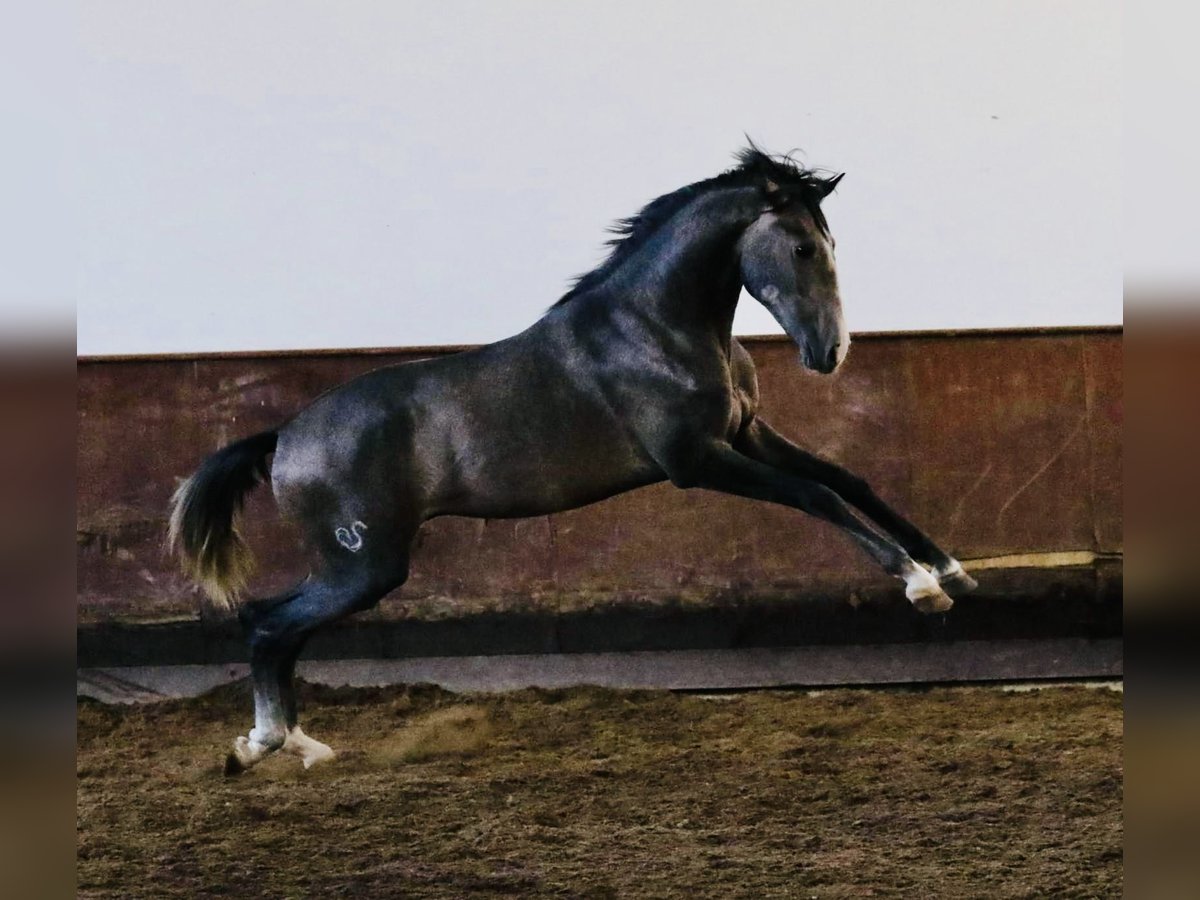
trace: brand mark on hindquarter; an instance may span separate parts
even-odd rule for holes
[[[340,545],[353,552],[358,552],[364,545],[363,536],[358,532],[367,530],[367,525],[361,521],[355,520],[348,528],[339,526],[335,530],[335,537]]]

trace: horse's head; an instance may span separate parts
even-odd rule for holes
[[[739,243],[741,274],[747,291],[764,305],[799,347],[804,366],[827,375],[838,367],[848,352],[850,340],[842,310],[834,258],[834,242],[818,205],[843,177],[839,175],[830,179],[809,178],[793,185],[765,180],[763,213],[744,231]]]

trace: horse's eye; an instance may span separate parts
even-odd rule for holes
[[[799,244],[794,247],[794,254],[799,258],[805,259],[809,258],[814,254],[815,250],[814,246],[810,244]]]

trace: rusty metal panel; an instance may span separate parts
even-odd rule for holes
[[[916,341],[907,347],[912,373],[912,449],[915,510],[918,520],[929,523],[930,533],[964,557],[1095,548],[1091,518],[1089,441],[1082,335],[1025,339],[1009,336]]]
[[[1107,553],[1123,552],[1123,432],[1124,420],[1122,343],[1119,335],[1109,335],[1106,340],[1087,340],[1084,345],[1084,360],[1087,379],[1092,513],[1097,550]]]
[[[799,365],[795,348],[786,341],[753,348],[756,360],[762,358],[759,375],[762,417],[804,448],[846,466],[870,481],[882,498],[902,513],[913,513],[910,441],[911,398],[908,384],[906,347],[909,339],[881,338],[855,341],[844,367],[832,378],[810,373]],[[793,587],[812,575],[849,576],[859,582],[884,578],[862,563],[860,553],[836,528],[781,508],[771,508],[763,527],[753,529],[757,539],[757,558],[763,574],[774,584]]]
[[[1057,551],[1115,552],[1121,548],[1121,334],[1097,331],[860,336],[844,369],[831,379],[802,371],[790,342],[768,338],[747,341],[759,367],[763,416],[800,443],[860,472],[886,497],[962,558]],[[792,511],[702,491],[681,492],[663,484],[560,515],[517,521],[437,520],[424,528],[409,583],[367,618],[448,617],[466,610],[565,609],[609,602],[735,605],[744,594],[803,596],[881,584],[881,579],[837,530]],[[173,487],[208,454],[228,441],[281,423],[322,391],[375,367],[449,351],[420,350],[81,361],[78,376],[78,589],[80,622],[197,616],[195,596],[162,551],[166,509]],[[258,491],[248,503],[245,529],[262,565],[255,592],[264,593],[303,576],[292,531],[276,521],[269,491]]]

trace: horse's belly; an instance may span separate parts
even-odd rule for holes
[[[505,447],[490,447],[458,459],[458,470],[437,504],[437,514],[460,515],[493,518],[507,518],[541,515],[573,508],[661,480],[663,475],[653,463],[636,449],[622,441],[595,436],[587,440],[568,434],[558,434],[555,440],[538,443],[503,442]]]

